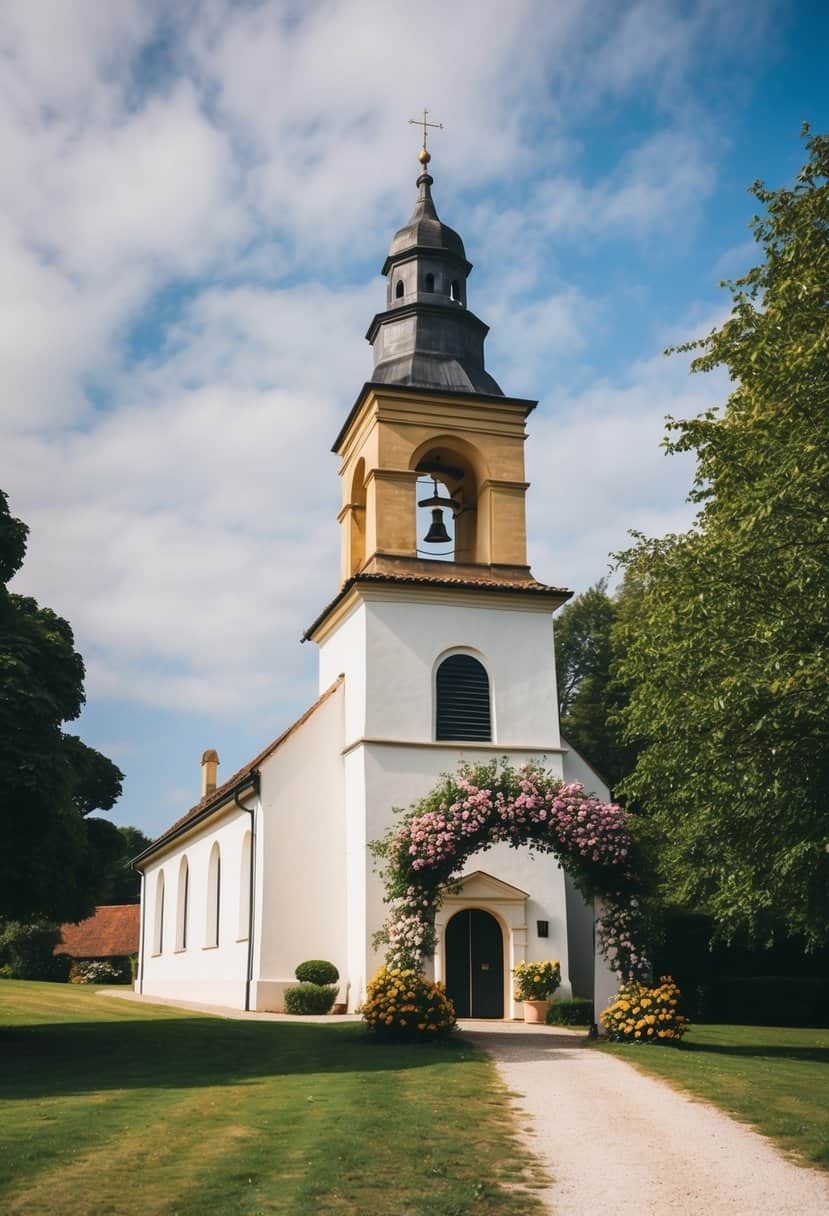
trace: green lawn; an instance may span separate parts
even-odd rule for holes
[[[6,1216],[100,1216],[111,1213],[137,1216],[352,1213],[361,1216],[479,1216],[541,1213],[532,1188],[544,1182],[539,1168],[517,1142],[508,1099],[489,1061],[464,1042],[406,1047],[377,1045],[355,1023],[310,1024],[232,1021],[130,1002],[73,986],[0,981],[0,1211]]]
[[[829,1030],[695,1024],[679,1046],[663,1047],[611,1044],[602,1044],[597,1048],[615,1055],[646,1071],[713,1103],[742,1120],[752,1123],[758,1130],[809,1163],[829,1169]]]

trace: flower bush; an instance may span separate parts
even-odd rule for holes
[[[441,986],[430,981],[420,972],[411,968],[392,968],[382,967],[368,984],[366,999],[362,1007],[362,1016],[368,1027],[378,1038],[428,1040],[446,1036],[456,1027],[455,1008]]]
[[[435,947],[434,920],[444,890],[458,877],[468,857],[503,842],[515,848],[528,844],[538,852],[557,854],[585,898],[601,895],[604,907],[596,927],[600,949],[622,981],[645,978],[647,967],[641,944],[644,937],[644,915],[634,863],[634,850],[627,812],[622,807],[590,797],[580,784],[562,782],[535,764],[516,770],[505,761],[461,767],[458,773],[445,776],[431,793],[410,809],[386,837],[371,846],[382,865],[390,910],[385,925],[374,941],[387,944],[387,964],[393,969],[418,971]]]
[[[649,987],[634,981],[624,984],[620,989],[614,1001],[601,1015],[601,1020],[610,1039],[617,1042],[650,1043],[668,1044],[679,1041],[689,1028],[688,1019],[677,1011],[681,995],[680,990],[670,977],[661,977],[658,987]]]
[[[104,960],[90,960],[78,962],[72,966],[69,982],[75,984],[93,984],[106,983],[116,980],[120,981],[123,977],[123,969]]]
[[[560,964],[558,959],[531,963],[521,962],[512,970],[516,980],[515,998],[523,1001],[544,1000],[550,997],[561,984]]]

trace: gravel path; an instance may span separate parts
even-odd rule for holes
[[[823,1174],[790,1163],[765,1138],[703,1102],[694,1101],[610,1055],[583,1048],[578,1037],[547,1028],[532,1029],[507,1023],[494,1030],[491,1023],[462,1022],[463,1033],[493,1055],[501,1076],[529,1116],[530,1148],[546,1162],[555,1183],[542,1194],[557,1216],[597,1216],[610,1212],[634,1211],[646,1216],[829,1216],[829,1184]]]

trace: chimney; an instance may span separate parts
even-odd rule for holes
[[[201,762],[202,774],[202,799],[215,791],[217,784],[217,771],[219,763],[219,758],[215,749],[208,749],[203,754]]]

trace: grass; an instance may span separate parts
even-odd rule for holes
[[[829,1030],[694,1024],[680,1046],[660,1047],[602,1043],[597,1049],[616,1055],[635,1066],[716,1105],[753,1126],[803,1162],[829,1170]]]
[[[60,1211],[61,1216],[200,1216],[346,1213],[383,1216],[533,1216],[543,1210],[532,1189],[545,1183],[535,1162],[518,1142],[508,1098],[488,1059],[463,1042],[408,1046],[374,1044],[358,1023],[312,1024],[232,1021],[102,996],[76,986],[0,981],[0,1210],[7,1216],[33,1216]]]

